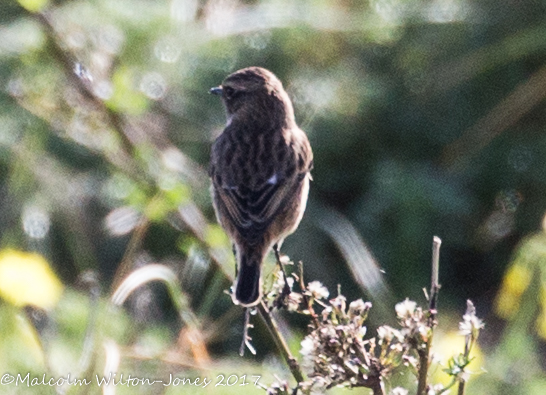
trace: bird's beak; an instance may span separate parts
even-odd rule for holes
[[[222,96],[223,92],[222,86],[217,86],[219,87],[214,87],[209,90],[209,92],[210,94]]]

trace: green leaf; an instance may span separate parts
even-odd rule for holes
[[[31,12],[39,12],[43,10],[49,3],[49,0],[18,0],[18,3],[27,10]]]
[[[229,245],[229,240],[222,228],[218,225],[212,224],[207,227],[207,231],[205,236],[205,240],[207,244],[211,247],[221,247]]]
[[[114,74],[112,80],[114,92],[111,98],[106,101],[107,106],[116,111],[123,112],[133,115],[138,115],[143,113],[149,104],[143,93],[135,89],[135,81],[134,71],[126,67],[120,67]]]

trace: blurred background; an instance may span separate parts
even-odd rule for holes
[[[338,283],[348,300],[362,298],[373,302],[370,327],[394,321],[393,304],[407,297],[426,305],[422,289],[429,286],[432,236],[442,237],[439,343],[462,350],[463,338],[454,336],[467,299],[472,299],[485,323],[472,394],[543,394],[546,387],[546,236],[542,228],[546,205],[546,39],[546,2],[499,0],[299,0],[163,0],[0,0],[0,297],[0,371],[60,375],[77,365],[81,374],[116,358],[122,369],[144,375],[240,373],[263,375],[263,385],[290,377],[265,329],[258,319],[251,334],[259,355],[238,357],[243,315],[226,294],[235,270],[229,242],[215,221],[208,189],[207,166],[211,143],[222,130],[226,118],[220,101],[206,92],[233,71],[250,65],[268,68],[280,78],[294,103],[297,122],[307,132],[316,157],[309,206],[298,231],[286,240],[282,250],[295,262],[303,261],[306,281],[320,280],[335,296]],[[123,309],[110,310],[106,302],[131,272],[154,262],[168,266],[177,280],[157,283],[158,272],[132,283]],[[305,333],[307,320],[283,312],[279,317],[295,354]],[[143,386],[117,389],[117,393],[197,393],[188,387],[151,390]],[[174,291],[188,316],[180,318],[171,299]],[[225,387],[208,391],[223,393],[241,390]],[[265,271],[271,278],[273,260]]]

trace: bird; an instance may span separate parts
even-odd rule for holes
[[[246,307],[256,306],[262,299],[261,271],[264,259],[273,248],[280,266],[279,250],[284,239],[295,231],[303,216],[307,202],[313,164],[313,154],[307,135],[296,124],[293,105],[280,80],[269,70],[259,67],[247,67],[228,75],[220,85],[210,89],[210,93],[221,97],[226,113],[227,121],[223,131],[212,144],[209,171],[213,204],[217,220],[226,232],[232,242],[236,260],[236,276],[233,286],[232,298],[234,303]]]

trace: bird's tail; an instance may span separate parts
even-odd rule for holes
[[[263,256],[259,251],[240,248],[238,251],[238,270],[234,297],[237,303],[243,306],[248,307],[256,305],[260,301],[261,295],[261,268]]]

